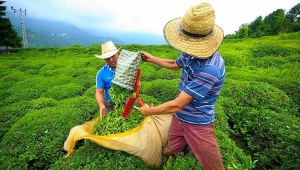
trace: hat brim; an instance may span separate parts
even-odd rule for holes
[[[166,40],[170,45],[176,49],[198,58],[207,58],[209,57],[216,52],[221,45],[224,38],[224,34],[222,29],[219,26],[215,25],[213,29],[213,32],[205,37],[193,37],[186,35],[179,30],[178,28],[182,18],[177,18],[175,19],[170,21],[165,25],[164,30],[164,36]]]
[[[116,54],[121,48],[121,47],[118,49],[116,49],[105,53],[101,55],[94,55],[98,58],[104,59],[109,58]]]

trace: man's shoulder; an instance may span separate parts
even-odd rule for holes
[[[101,67],[101,69],[97,72],[103,72],[110,69],[109,68],[109,67],[106,63],[105,65]]]
[[[209,65],[218,67],[222,67],[222,65],[226,64],[224,63],[224,59],[222,57],[219,52],[215,52],[211,57],[207,58],[207,59],[204,64],[205,65]]]
[[[104,74],[105,74],[106,70],[107,70],[107,66],[105,64],[103,67],[98,70],[97,75]]]

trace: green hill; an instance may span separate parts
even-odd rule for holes
[[[0,135],[0,169],[154,169],[153,167],[148,167],[138,158],[123,152],[106,149],[87,140],[79,141],[76,145],[74,153],[68,158],[64,158],[66,153],[63,149],[63,144],[66,139],[71,128],[77,125],[82,124],[98,116],[98,108],[94,98],[96,72],[104,65],[104,61],[93,56],[100,53],[99,46],[86,46],[75,45],[71,47],[43,48],[32,48],[13,51],[8,55],[0,54],[0,73],[1,77],[0,92],[0,120],[1,124]],[[300,169],[300,56],[300,32],[270,37],[262,37],[258,39],[229,39],[224,41],[219,51],[225,60],[226,64],[227,78],[216,106],[216,114],[215,130],[221,152],[226,169]],[[141,94],[145,103],[162,103],[176,97],[180,73],[164,69],[148,63],[141,63]],[[132,51],[146,51],[160,57],[172,59],[177,58],[180,52],[167,45],[122,45],[122,48]],[[180,155],[172,167],[170,162],[164,167],[159,167],[155,169],[201,169],[191,151],[188,155]]]

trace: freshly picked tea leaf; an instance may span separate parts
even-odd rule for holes
[[[132,111],[129,117],[125,118],[122,117],[122,113],[125,107],[125,105],[129,97],[132,96],[133,92],[132,91],[119,86],[114,84],[112,84],[112,86],[109,92],[110,92],[111,98],[114,103],[115,103],[114,110],[114,111],[107,113],[105,117],[101,120],[94,126],[93,133],[94,134],[102,136],[113,134],[121,133],[134,128],[138,126],[143,120],[145,118],[138,110],[134,109]]]

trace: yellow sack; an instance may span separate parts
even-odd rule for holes
[[[163,115],[159,115],[147,116],[141,124],[137,127],[123,133],[115,134],[104,136],[98,136],[92,134],[94,125],[98,123],[98,118],[81,125],[76,126],[71,129],[68,137],[64,144],[64,149],[68,152],[67,157],[74,151],[75,142],[81,139],[88,139],[104,147],[114,150],[118,150],[123,151],[136,156],[140,158],[149,166],[158,166],[161,164],[162,154],[162,146],[165,146],[167,143],[168,133],[172,117],[173,114],[165,114]]]

